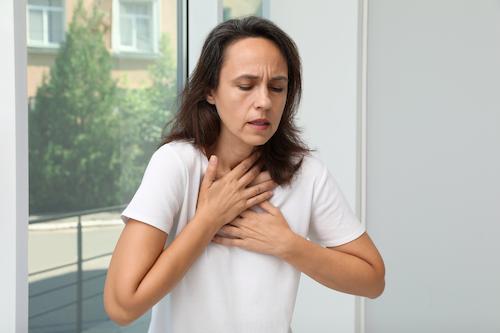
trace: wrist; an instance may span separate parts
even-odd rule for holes
[[[220,228],[214,217],[208,214],[204,214],[203,212],[199,211],[197,212],[196,212],[192,222],[195,222],[195,224],[203,226],[206,230],[212,237],[217,233]]]
[[[290,260],[288,259],[294,256],[294,252],[297,247],[298,242],[300,242],[303,238],[299,235],[290,230],[284,237],[283,244],[282,248],[278,255],[279,258],[285,261],[286,261]]]

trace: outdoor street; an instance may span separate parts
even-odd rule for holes
[[[76,217],[55,222],[30,225],[29,232],[29,292],[30,296],[29,307],[29,333],[45,333],[76,332],[77,326],[77,240]],[[102,213],[82,217],[83,232],[82,237],[83,252],[82,273],[82,297],[81,332],[90,333],[125,332],[146,332],[149,324],[149,313],[139,319],[127,327],[120,327],[110,321],[103,309],[102,294],[106,271],[112,252],[123,226],[118,213]],[[54,268],[68,264],[73,264],[66,267]],[[85,260],[97,256],[101,257],[86,261]]]

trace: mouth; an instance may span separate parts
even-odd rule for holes
[[[255,129],[260,130],[264,130],[270,127],[270,123],[268,122],[252,121],[254,122],[248,122],[249,125]]]

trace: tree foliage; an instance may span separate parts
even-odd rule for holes
[[[160,142],[163,126],[172,115],[176,98],[176,73],[175,60],[172,56],[172,52],[168,35],[163,34],[160,41],[160,55],[149,69],[152,85],[141,89],[126,89],[120,90],[119,100],[120,148],[122,160],[122,167],[120,181],[120,202],[127,202],[136,190],[139,184],[146,165],[150,157]]]
[[[30,213],[64,212],[122,204],[129,200],[140,182],[146,163],[160,140],[162,125],[172,113],[169,108],[175,98],[175,67],[167,36],[162,37],[161,54],[150,70],[152,85],[141,89],[129,89],[119,88],[111,75],[113,63],[104,41],[107,28],[103,21],[103,16],[96,4],[89,15],[80,1],[76,7],[65,40],[59,50],[50,72],[49,78],[45,77],[36,94],[34,107],[30,112],[29,121],[30,143]]]

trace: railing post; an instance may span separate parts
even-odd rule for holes
[[[82,234],[81,215],[78,215],[77,232],[77,293],[76,298],[77,296],[76,305],[76,333],[82,333],[82,309],[83,311],[82,304]]]

